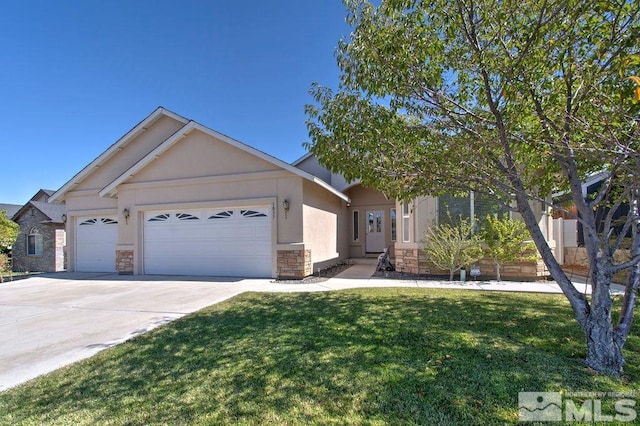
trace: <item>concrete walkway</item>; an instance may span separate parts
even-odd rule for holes
[[[552,281],[522,282],[473,281],[459,282],[372,278],[377,263],[367,261],[357,263],[331,279],[315,283],[291,284],[277,283],[267,279],[245,279],[202,277],[129,276],[111,274],[92,274],[70,273],[46,274],[0,285],[0,391],[10,388],[40,375],[93,355],[99,351],[125,341],[190,313],[248,291],[261,292],[313,292],[372,287],[404,287],[462,289],[467,290],[560,293],[559,287]],[[587,293],[591,291],[589,284],[577,284],[578,289]]]

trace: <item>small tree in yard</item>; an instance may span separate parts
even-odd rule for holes
[[[7,255],[3,252],[10,248],[15,242],[20,230],[19,225],[8,218],[5,210],[0,210],[0,282],[3,282],[2,272],[4,272],[8,265]]]
[[[455,224],[444,223],[433,227],[429,227],[425,232],[425,249],[428,260],[440,269],[449,270],[449,280],[452,281],[454,277],[454,273],[460,270],[464,266],[474,263],[483,257],[483,252],[480,239],[474,232],[474,224],[469,220],[461,219]]]
[[[307,106],[310,151],[331,170],[397,198],[409,200],[418,196],[470,191],[490,197],[520,214],[543,261],[569,302],[586,339],[585,365],[604,374],[621,375],[624,367],[623,347],[631,327],[640,277],[640,93],[636,85],[640,69],[640,8],[635,0],[525,0],[510,2],[487,0],[382,0],[378,2],[344,0],[352,33],[339,43],[336,55],[341,74],[337,92],[316,84],[311,88],[316,104]],[[592,290],[589,297],[578,290],[558,264],[539,224],[534,205],[562,209],[546,196],[553,191],[566,191],[571,197],[584,231]],[[613,274],[627,269],[629,273],[618,319],[613,319],[614,306],[610,291]],[[606,172],[604,183],[592,199],[584,199],[581,182],[596,172]],[[628,233],[632,238],[630,259],[617,263],[613,256]],[[612,225],[615,213],[626,202],[630,210],[619,232]],[[596,219],[597,207],[605,203],[610,207],[603,221]]]
[[[506,217],[502,219],[492,215],[488,215],[481,233],[482,238],[487,247],[486,255],[494,261],[496,268],[496,280],[501,281],[501,266],[507,262],[529,260],[534,260],[537,258],[535,245],[530,240],[530,235],[525,224],[523,222]]]

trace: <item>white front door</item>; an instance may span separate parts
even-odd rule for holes
[[[383,252],[385,247],[385,238],[384,211],[367,211],[366,216],[366,252],[375,253]]]

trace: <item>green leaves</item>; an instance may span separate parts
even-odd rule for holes
[[[8,218],[5,210],[0,210],[0,248],[9,248],[15,243],[16,239],[19,234],[20,230],[19,225]]]
[[[496,263],[497,269],[497,279],[500,280],[500,269],[501,265],[507,262],[530,260],[536,260],[536,255],[535,246],[530,240],[530,235],[525,224],[521,221],[506,217],[502,219],[492,215],[488,215],[481,231],[481,237],[484,241],[487,248],[486,254]]]
[[[568,188],[566,176],[571,166],[579,177],[587,175],[617,161],[618,152],[611,149],[612,141],[627,137],[633,96],[625,98],[624,107],[613,93],[630,90],[629,82],[617,76],[622,61],[638,50],[640,29],[637,12],[629,2],[592,2],[569,0],[498,2],[487,0],[476,2],[439,0],[433,1],[383,0],[378,7],[362,0],[345,1],[354,30],[349,39],[340,42],[336,57],[343,74],[337,93],[315,84],[311,90],[317,104],[307,107],[311,151],[328,167],[402,199],[420,194],[437,194],[447,190],[457,191],[476,190],[507,199],[521,186],[531,195]],[[638,67],[627,60],[626,67]]]
[[[483,257],[483,252],[480,239],[474,232],[474,226],[473,222],[467,219],[460,218],[455,220],[455,224],[445,223],[430,227],[425,232],[425,240],[424,245],[428,260],[438,268],[450,271],[450,280],[452,280],[455,272],[461,269],[461,267],[473,264]]]

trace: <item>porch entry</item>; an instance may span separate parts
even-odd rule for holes
[[[366,211],[366,252],[371,253],[379,253],[384,251],[385,245],[385,234],[384,211],[380,210],[374,211]]]

